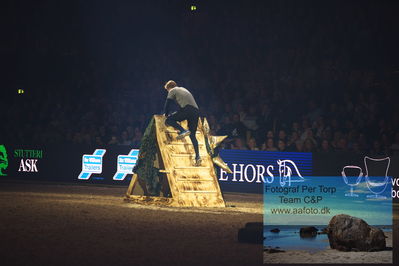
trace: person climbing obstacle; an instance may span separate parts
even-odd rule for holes
[[[200,167],[201,163],[201,159],[199,153],[198,142],[196,138],[196,132],[198,124],[199,114],[199,108],[192,94],[187,89],[182,87],[178,87],[175,81],[169,80],[164,86],[168,93],[164,108],[164,114],[166,117],[165,124],[174,128],[179,131],[177,139],[182,139],[187,136],[190,136],[191,141],[194,147],[195,155],[195,165]],[[179,105],[180,109],[176,112],[169,114],[170,110],[170,104],[174,101]],[[183,120],[187,120],[188,124],[188,129],[184,129],[178,122],[185,121]]]

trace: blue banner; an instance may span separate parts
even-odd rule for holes
[[[243,150],[220,150],[220,157],[225,161],[233,172],[231,175],[218,168],[218,178],[222,191],[227,192],[257,193],[261,194],[263,191],[263,183],[272,183],[276,180],[282,185],[300,182],[304,176],[312,176],[312,153],[284,152],[255,151]]]

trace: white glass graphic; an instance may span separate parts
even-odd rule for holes
[[[386,189],[389,180],[388,173],[389,168],[390,164],[390,157],[383,158],[379,159],[371,158],[367,156],[364,157],[364,162],[366,171],[365,180],[366,178],[366,183],[369,189],[373,194],[371,195],[367,195],[367,198],[371,198],[386,199],[386,197],[381,195]],[[377,176],[369,176],[369,172],[367,162],[367,160],[377,162],[382,162],[387,161],[387,167],[386,167],[384,180],[382,182],[382,177],[381,175]]]
[[[356,197],[360,196],[359,195],[353,193],[353,187],[358,185],[360,182],[363,176],[363,174],[362,169],[358,166],[349,165],[344,167],[341,173],[344,181],[349,187],[350,185],[350,193],[346,193],[345,196]],[[359,176],[347,176],[345,172],[345,169],[358,169],[359,171]],[[355,180],[355,182],[349,182],[352,181]]]

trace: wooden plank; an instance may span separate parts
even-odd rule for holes
[[[166,145],[173,145],[171,146],[180,145],[192,145],[191,143],[179,142],[169,142],[171,143],[166,143]],[[199,147],[200,146],[204,145],[204,143],[202,143],[198,142]]]
[[[206,169],[210,169],[210,167],[200,166],[175,166],[174,169],[184,169],[199,170]]]
[[[193,166],[194,152],[192,144],[188,136],[181,140],[176,140],[176,131],[164,124],[165,116],[155,116],[156,131],[159,148],[165,171],[172,195],[179,206],[218,207],[225,207],[225,205],[213,166],[213,162],[207,152],[205,145],[205,141],[203,129],[201,121],[199,121],[196,135],[200,144],[199,148],[202,159],[202,165],[198,167]],[[187,124],[185,120],[181,124],[183,128],[187,128]],[[176,156],[176,154],[184,154],[184,156]]]
[[[179,182],[188,181],[192,181],[190,182],[196,181],[209,182],[209,181],[213,182],[213,180],[211,179],[196,179],[190,178],[192,179],[186,178],[177,178],[178,183]]]
[[[169,171],[163,170],[159,170],[160,173],[169,173]]]
[[[187,192],[189,191],[202,193],[200,192],[217,192],[217,191],[211,180],[211,182],[207,181],[182,181],[177,184],[180,192]]]
[[[194,159],[195,155],[196,154],[189,153],[183,153],[179,154],[171,154],[172,157],[193,157]],[[205,155],[206,154],[201,154],[200,152],[200,156],[202,157],[207,156],[207,154]]]
[[[127,192],[127,196],[133,195],[132,194],[137,183],[137,174],[133,174],[133,175],[130,182]]]

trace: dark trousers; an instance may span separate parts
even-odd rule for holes
[[[180,122],[187,119],[188,123],[188,130],[190,130],[190,138],[193,145],[197,159],[199,156],[198,142],[196,138],[196,132],[198,124],[199,114],[199,110],[191,105],[187,105],[183,108],[182,108],[178,111],[167,117],[165,124],[173,127],[181,132],[185,130],[181,125],[176,122]]]

